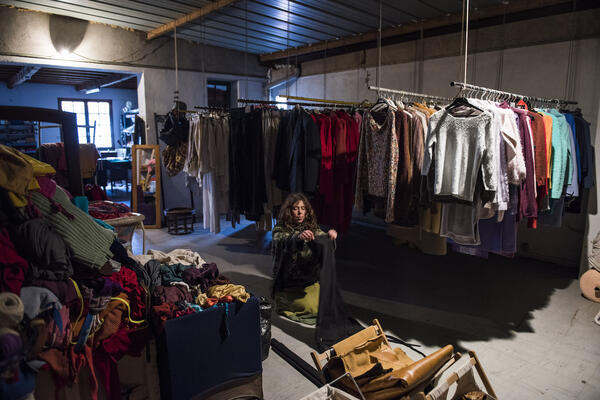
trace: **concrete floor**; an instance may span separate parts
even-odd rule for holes
[[[475,350],[499,398],[504,399],[600,399],[600,327],[593,322],[600,305],[586,300],[580,294],[576,271],[551,264],[520,258],[511,260],[493,256],[488,260],[452,253],[442,257],[429,256],[404,246],[395,246],[382,229],[356,221],[348,233],[338,238],[337,261],[338,275],[345,300],[351,313],[361,321],[368,323],[377,317],[385,330],[406,341],[423,345],[421,350],[428,354],[447,344],[453,344],[458,351]],[[221,234],[210,234],[197,223],[195,233],[181,236],[168,235],[166,229],[146,231],[146,249],[171,250],[177,248],[189,248],[200,253],[208,262],[216,262],[220,270],[234,282],[245,285],[257,295],[268,295],[271,276],[270,233],[258,235],[253,224],[244,222],[235,229],[223,220]],[[317,388],[272,351],[263,364],[263,384],[266,400],[300,399]],[[314,330],[275,315],[273,319],[272,336],[282,342],[312,365],[309,353],[314,345]],[[141,253],[141,234],[134,235],[134,252]],[[404,350],[415,359],[421,357],[409,349]]]

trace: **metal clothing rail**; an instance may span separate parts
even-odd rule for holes
[[[338,104],[326,103],[314,103],[300,102],[278,101],[264,100],[242,99],[238,99],[237,102],[247,104],[254,104],[275,105],[279,104],[286,105],[296,105],[308,107],[316,107],[347,108],[354,108],[358,107],[358,103],[354,103],[351,105]]]
[[[514,98],[532,101],[532,102],[549,104],[562,105],[575,105],[579,103],[571,100],[556,99],[552,99],[529,96],[527,96],[520,94],[503,91],[498,90],[455,81],[451,81],[449,86],[456,86],[461,88],[461,90],[464,89],[478,92],[495,94],[500,96],[504,98]]]
[[[451,102],[452,99],[440,96],[431,95],[425,94],[406,91],[394,89],[385,88],[376,86],[369,86],[368,89],[374,91],[388,93],[397,94],[409,97],[434,100],[441,101]]]
[[[194,109],[202,110],[219,111],[228,111],[230,110],[229,107],[225,107],[209,106],[194,106]]]
[[[298,96],[284,95],[279,96],[286,99],[313,102],[325,103],[343,105],[353,105],[357,106],[359,105],[363,105],[364,103],[344,101],[338,100],[333,100],[314,98],[302,97]]]

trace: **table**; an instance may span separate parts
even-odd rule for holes
[[[111,189],[114,189],[114,181],[124,180],[126,184],[126,191],[129,192],[129,170],[131,170],[131,161],[130,159],[114,157],[104,157],[97,160],[96,180],[97,184],[105,189],[109,180],[111,184]]]

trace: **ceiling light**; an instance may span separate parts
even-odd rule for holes
[[[100,88],[98,87],[94,88],[92,88],[85,91],[86,94],[91,94],[98,93],[100,92]]]

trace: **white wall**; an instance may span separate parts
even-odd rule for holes
[[[600,55],[600,38],[573,41],[516,48],[504,50],[502,63],[501,51],[477,53],[469,57],[468,83],[540,97],[555,98],[569,97],[569,92],[573,93],[573,98],[578,101],[586,120],[591,123],[592,140],[596,149],[600,149],[600,136],[597,132],[600,121],[600,79],[599,75]],[[528,255],[565,265],[579,267],[582,241],[584,246],[580,264],[587,265],[587,254],[591,241],[600,229],[600,217],[596,212],[597,186],[590,197],[589,215],[565,215],[562,228],[542,227],[535,231],[520,227],[519,242],[528,244]],[[459,56],[427,59],[423,63],[422,87],[419,89],[418,66],[413,62],[381,66],[381,86],[391,88],[407,90],[417,90],[428,94],[452,97],[457,93],[457,89],[449,86],[451,80],[462,80],[460,73],[463,59]],[[375,100],[377,93],[367,90],[367,76],[372,86],[376,81],[376,68],[370,67],[302,77],[287,90],[290,95],[354,101]],[[571,70],[575,76],[572,87],[567,86],[570,54],[572,54]],[[313,71],[318,69],[318,64],[324,60],[311,61]],[[287,94],[285,89],[281,89],[278,94]],[[600,168],[596,165],[598,175]]]
[[[122,109],[128,100],[132,102],[133,108],[137,108],[137,94],[135,90],[125,89],[120,89],[102,88],[100,92],[87,95],[83,92],[79,92],[72,86],[43,84],[26,82],[12,89],[8,89],[4,82],[0,82],[0,105],[34,107],[54,109],[59,109],[58,104],[58,98],[74,98],[92,100],[98,99],[112,101],[112,109],[113,143],[115,147],[120,147],[117,142],[120,136],[120,120]],[[42,143],[60,142],[60,129],[50,128],[43,130],[42,137]]]

